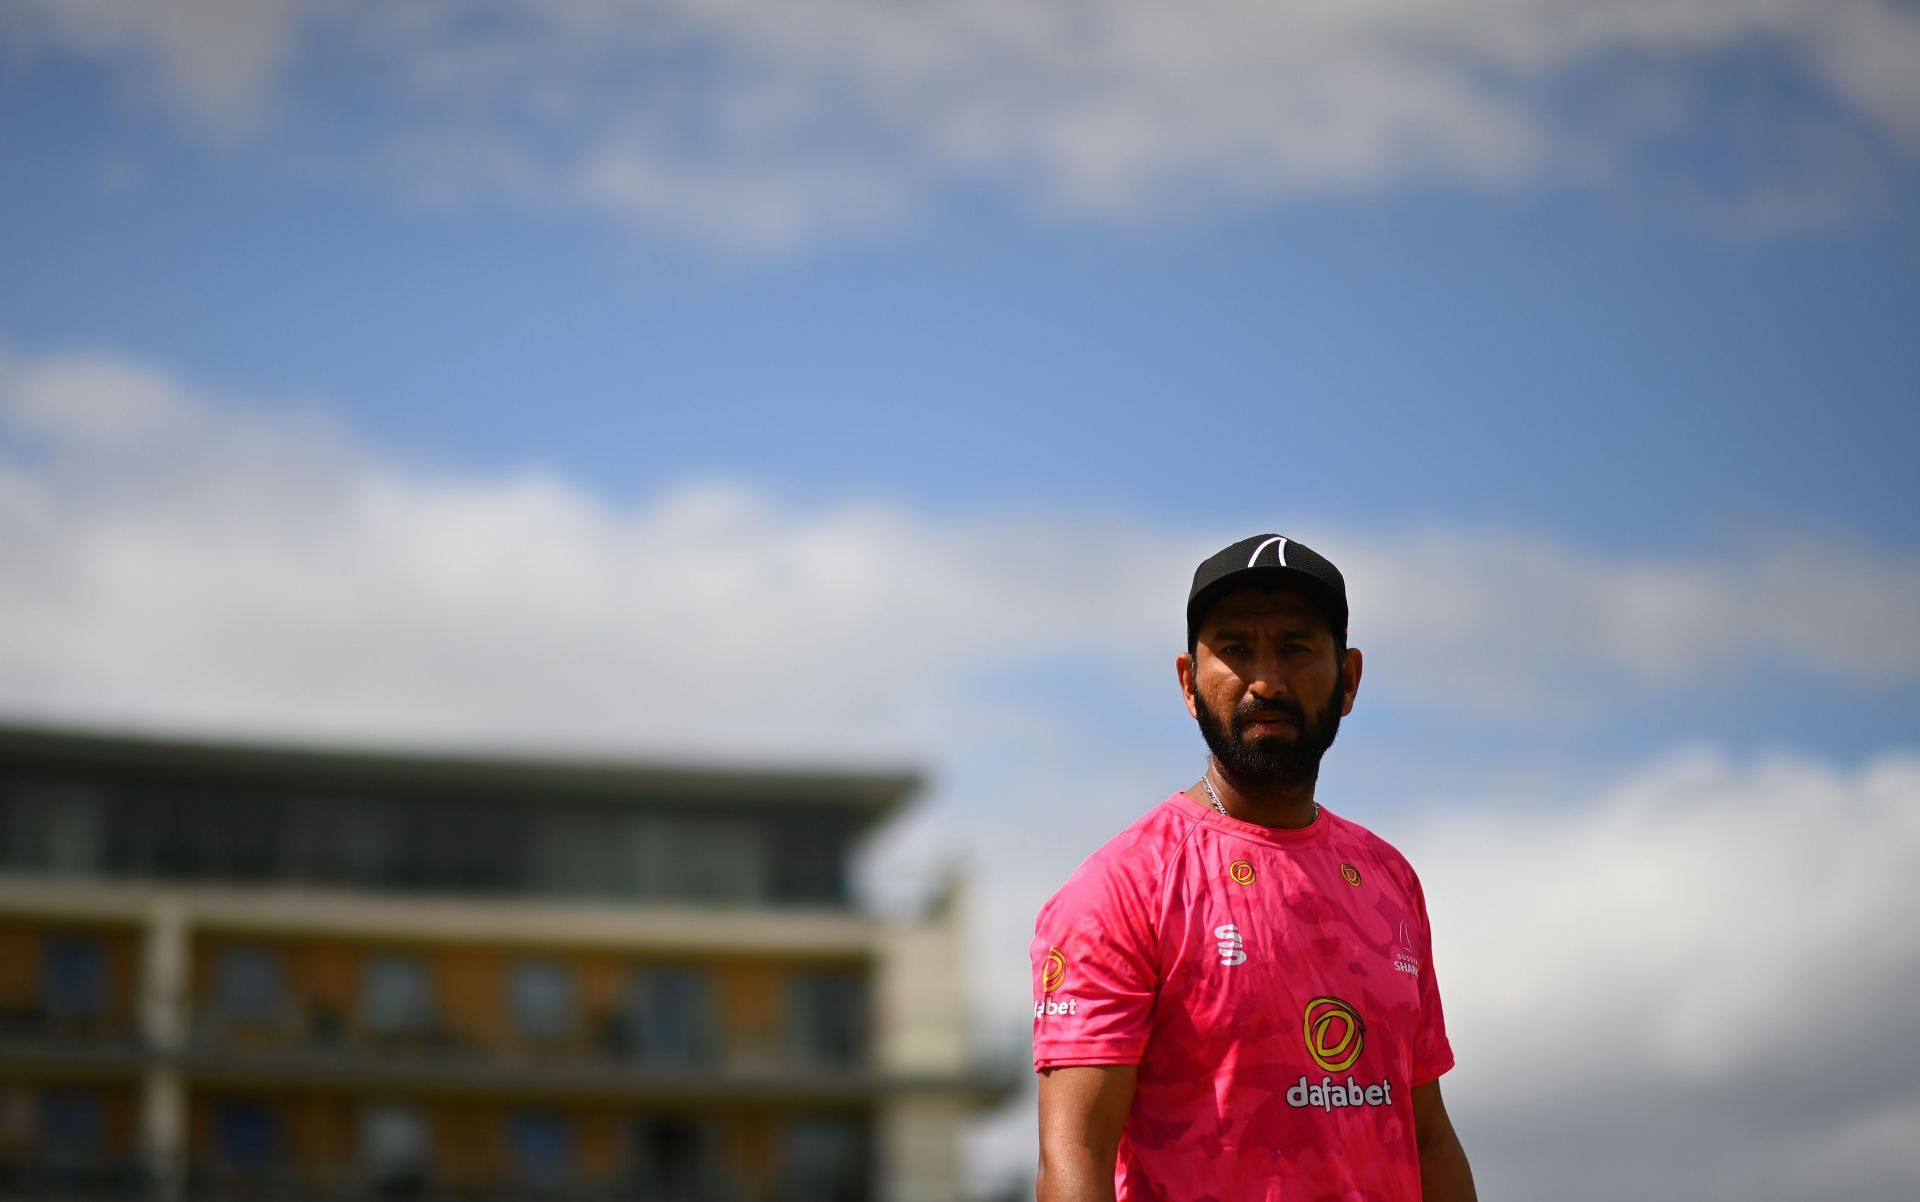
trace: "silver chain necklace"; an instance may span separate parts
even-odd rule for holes
[[[1224,816],[1231,817],[1218,795],[1210,779],[1211,771],[1210,767],[1203,775],[1201,783],[1209,799],[1216,810]],[[1312,825],[1319,817],[1320,809],[1316,799],[1313,803],[1312,814],[1307,825]]]

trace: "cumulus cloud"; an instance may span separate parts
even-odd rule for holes
[[[1436,182],[1499,189],[1578,180],[1624,186],[1639,149],[1678,134],[1724,144],[1729,120],[1761,141],[1727,205],[1772,214],[1830,215],[1872,188],[1858,180],[1836,191],[1831,170],[1778,170],[1777,162],[1872,173],[1875,156],[1920,150],[1920,83],[1907,67],[1920,53],[1920,15],[1899,0],[1707,0],[1697,3],[1476,0],[1437,7],[1408,0],[1208,1],[1171,7],[1151,0],[938,0],[916,4],[842,0],[776,5],[719,0],[502,0],[463,6],[347,6],[324,0],[232,5],[210,0],[154,5],[28,0],[0,18],[0,37],[20,55],[64,51],[110,60],[158,87],[189,120],[224,130],[248,124],[280,98],[289,60],[318,49],[353,69],[357,93],[391,106],[374,159],[413,167],[434,190],[514,196],[608,213],[637,225],[742,245],[779,245],[871,227],[954,185],[1000,189],[1039,211],[1118,218],[1205,211],[1308,193]],[[1765,113],[1720,112],[1710,82],[1714,69],[1759,54],[1818,101],[1796,107],[1776,88]]]
[[[1912,1139],[1894,1136],[1920,1107],[1920,1012],[1904,1002],[1920,987],[1920,933],[1908,919],[1920,902],[1910,867],[1920,860],[1920,757],[1893,754],[1849,771],[1780,755],[1739,762],[1708,749],[1678,753],[1627,776],[1586,805],[1518,811],[1434,808],[1400,840],[1422,871],[1437,926],[1436,952],[1461,1069],[1448,1083],[1455,1111],[1466,1110],[1484,1191],[1493,1196],[1895,1199],[1920,1188]]]
[[[752,485],[711,480],[637,503],[615,503],[549,471],[474,477],[387,459],[315,411],[245,409],[210,397],[150,366],[99,355],[0,360],[0,561],[0,706],[87,718],[390,738],[554,740],[616,746],[921,754],[1007,720],[1011,675],[1038,661],[1089,673],[1124,722],[1135,699],[1163,705],[1194,551],[1245,533],[1164,528],[1139,520],[1058,512],[933,516],[881,499],[796,510]],[[1868,546],[1785,535],[1708,560],[1570,548],[1536,535],[1459,530],[1314,534],[1347,568],[1372,695],[1518,721],[1574,695],[1593,713],[1632,702],[1644,686],[1709,695],[1755,662],[1841,682],[1898,685],[1920,674],[1920,561]]]
[[[490,480],[439,474],[384,460],[315,414],[264,417],[209,403],[158,371],[106,358],[0,360],[0,430],[13,453],[0,459],[0,706],[76,717],[387,738],[482,738],[781,752],[923,748],[960,703],[970,672],[1047,645],[1053,653],[1093,654],[1147,626],[1138,581],[1164,578],[1153,541],[1127,546],[1124,533],[1069,538],[1065,519],[933,521],[881,502],[794,513],[757,489],[715,481],[632,507],[614,506],[556,475],[530,471]]]
[[[1782,664],[1860,684],[1913,680],[1920,667],[1920,561],[1875,550],[1850,539],[1790,531],[1754,533],[1733,553],[1705,559],[1648,556],[1623,547],[1597,553],[1573,549],[1537,535],[1482,531],[1422,533],[1388,540],[1360,540],[1344,553],[1354,598],[1356,618],[1355,640],[1382,651],[1372,681],[1436,704],[1468,705],[1487,713],[1608,704],[1609,685],[1628,681],[1670,694],[1742,679],[1757,664],[1776,671]]]

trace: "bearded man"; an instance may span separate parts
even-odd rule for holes
[[[1164,800],[1089,857],[1040,911],[1032,947],[1041,1148],[1039,1202],[1317,1202],[1324,1200],[1475,1202],[1470,1167],[1443,1105],[1438,1078],[1454,1065],[1433,969],[1427,908],[1417,875],[1393,846],[1316,799],[1318,769],[1360,687],[1362,652],[1347,646],[1348,608],[1343,576],[1326,558],[1279,535],[1263,534],[1237,542],[1199,564],[1187,603],[1187,650],[1175,660],[1180,687],[1211,753],[1201,780]]]

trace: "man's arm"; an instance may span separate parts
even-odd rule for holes
[[[1115,1165],[1119,1140],[1134,1093],[1137,1068],[1133,1065],[1068,1066],[1041,1071],[1039,1086],[1040,1160],[1037,1187],[1037,1202],[1113,1202],[1115,1195]]]
[[[1437,1080],[1414,1088],[1411,1094],[1419,1160],[1423,1202],[1478,1202],[1468,1161],[1446,1111]]]

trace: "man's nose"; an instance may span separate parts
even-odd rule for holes
[[[1269,700],[1283,695],[1286,691],[1279,672],[1277,661],[1263,660],[1256,664],[1249,683],[1249,691],[1262,700]]]

